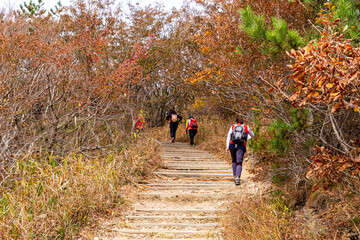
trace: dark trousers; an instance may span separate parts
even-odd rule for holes
[[[242,147],[238,148],[230,149],[230,151],[232,159],[232,163],[233,175],[239,177],[241,176],[243,159],[244,155],[246,151],[246,149],[245,147]]]
[[[176,136],[176,132],[178,125],[179,124],[172,124],[171,122],[170,127],[170,132],[171,138],[174,138],[174,140]]]
[[[194,145],[194,138],[197,132],[197,129],[189,129],[188,132],[189,132],[190,140],[190,145]]]

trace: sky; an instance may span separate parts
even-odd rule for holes
[[[114,0],[117,2],[122,2],[125,6],[129,1],[134,4],[138,1],[141,5],[146,6],[150,4],[154,4],[157,2],[161,2],[164,4],[165,8],[169,10],[174,7],[179,8],[183,5],[183,0]],[[20,5],[21,4],[25,1],[27,3],[31,2],[29,1],[31,0],[0,0],[0,9],[7,9],[10,7],[9,6],[14,9],[18,9]],[[56,5],[59,0],[43,0],[45,8],[48,9],[52,8]],[[65,6],[70,5],[71,1],[72,0],[60,0],[63,6]],[[39,1],[37,0],[33,0],[33,2],[37,3]]]

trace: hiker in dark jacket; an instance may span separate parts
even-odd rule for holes
[[[234,179],[235,184],[238,185],[240,184],[240,178],[242,170],[242,168],[243,158],[246,151],[246,146],[247,140],[254,137],[254,134],[248,126],[244,124],[244,122],[242,118],[238,117],[236,119],[236,123],[231,126],[228,133],[227,137],[226,146],[226,151],[230,151],[232,159],[232,164]],[[242,126],[245,133],[245,141],[242,143],[237,144],[233,142],[236,142],[234,135],[234,128],[238,126]]]
[[[190,139],[190,145],[191,147],[195,147],[194,140],[194,138],[197,132],[198,127],[198,123],[197,122],[192,115],[190,115],[186,123],[186,133],[190,132],[189,133]]]
[[[180,121],[182,120],[182,118],[181,116],[177,114],[175,110],[171,110],[169,114],[166,116],[166,120],[169,121],[170,131],[171,138],[171,142],[175,142],[176,132],[178,126]]]

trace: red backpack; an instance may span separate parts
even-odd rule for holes
[[[189,120],[189,127],[193,129],[197,129],[198,127],[197,121],[195,119],[191,118]]]

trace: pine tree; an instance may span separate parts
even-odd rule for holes
[[[287,22],[283,19],[275,17],[271,17],[271,25],[265,23],[265,19],[263,15],[256,15],[253,11],[249,5],[240,11],[243,23],[241,27],[248,35],[262,43],[264,53],[274,54],[288,50],[295,49],[300,46],[304,46],[305,42],[298,31],[294,30],[288,28]]]
[[[355,0],[338,0],[334,2],[334,6],[331,10],[335,11],[334,19],[338,18],[341,19],[342,27],[348,26],[348,28],[346,32],[345,33],[345,37],[351,39],[353,39],[353,42],[358,44],[360,41],[360,2]]]

